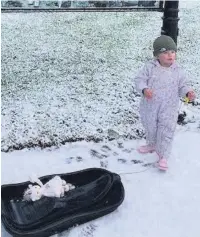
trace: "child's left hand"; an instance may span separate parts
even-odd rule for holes
[[[194,91],[189,91],[187,94],[187,96],[190,102],[191,101],[195,101],[193,100],[197,97],[196,96]]]

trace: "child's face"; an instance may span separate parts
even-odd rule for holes
[[[173,50],[170,50],[166,51],[162,53],[160,53],[157,57],[161,65],[165,67],[169,67],[174,63],[176,56],[176,52]]]

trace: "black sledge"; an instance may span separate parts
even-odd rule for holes
[[[75,172],[63,174],[55,174],[41,177],[40,179],[44,184],[56,175],[58,175],[67,182],[73,184],[76,188],[66,193],[64,197],[59,198],[53,197],[43,197],[39,200],[34,202],[23,201],[23,195],[24,191],[30,183],[29,181],[23,183],[2,185],[1,188],[1,214],[2,222],[5,228],[12,236],[21,237],[47,237],[68,229],[73,226],[87,222],[110,213],[116,209],[124,201],[124,188],[119,175],[100,168],[91,168]]]

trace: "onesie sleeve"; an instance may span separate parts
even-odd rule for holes
[[[149,71],[148,65],[146,64],[145,64],[142,69],[140,69],[136,77],[135,78],[135,83],[136,89],[141,95],[143,90],[143,89],[148,88]]]
[[[188,85],[188,82],[186,73],[181,69],[180,73],[179,74],[179,96],[181,97],[185,97],[186,95],[191,89]]]

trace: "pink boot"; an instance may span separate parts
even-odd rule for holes
[[[137,150],[138,152],[142,154],[151,153],[155,151],[155,147],[151,145],[142,145],[144,146],[140,146]]]
[[[161,171],[162,170],[166,171],[168,169],[167,160],[163,158],[162,158],[160,159],[159,159],[158,163],[158,167]]]

